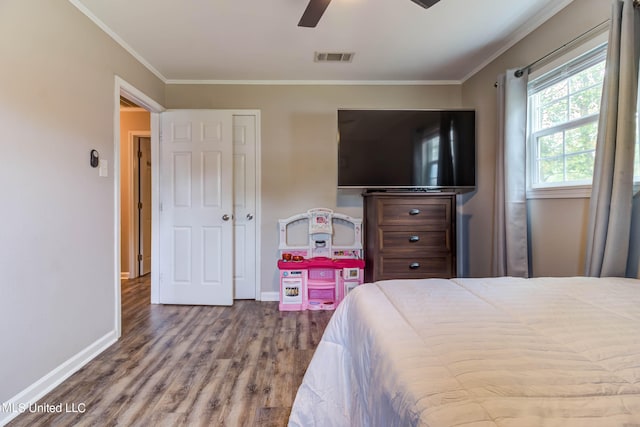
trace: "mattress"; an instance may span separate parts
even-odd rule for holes
[[[546,278],[524,279],[506,277],[485,279],[439,279],[383,281],[364,285],[353,290],[337,309],[327,327],[298,390],[289,420],[289,426],[421,426],[442,427],[613,426],[640,427],[640,281],[620,278]]]

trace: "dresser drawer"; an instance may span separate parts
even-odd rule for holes
[[[378,226],[392,225],[423,226],[428,226],[439,229],[445,229],[449,227],[451,222],[451,204],[449,200],[424,200],[390,199],[380,199],[378,202]]]
[[[438,230],[415,230],[407,228],[391,227],[387,227],[378,229],[379,235],[380,251],[386,251],[403,250],[412,252],[419,250],[434,250],[449,251],[451,244],[450,233],[448,229]]]
[[[456,240],[456,194],[451,192],[433,193],[404,193],[387,191],[378,193],[366,193],[364,207],[364,234],[365,280],[369,282],[393,279],[445,278],[457,277]]]
[[[383,255],[378,258],[377,266],[378,270],[378,280],[409,278],[450,278],[454,276],[453,271],[452,260],[450,254],[435,254],[432,256],[425,256],[401,258]]]

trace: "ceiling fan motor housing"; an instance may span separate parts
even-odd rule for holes
[[[310,0],[297,26],[312,28],[316,27],[320,19],[331,1],[332,0]],[[411,0],[415,3],[424,8],[429,8],[435,4],[440,0]]]
[[[425,8],[428,8],[432,6],[438,2],[440,0],[411,0],[415,3]]]

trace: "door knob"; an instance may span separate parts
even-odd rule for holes
[[[250,221],[251,220],[253,219],[253,215],[249,213],[246,215],[246,219]]]
[[[230,216],[226,214],[225,213],[222,217],[222,220],[227,221],[230,219]]]

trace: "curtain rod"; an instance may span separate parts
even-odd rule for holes
[[[521,77],[525,71],[530,71],[532,67],[533,67],[556,54],[571,45],[593,33],[599,31],[610,23],[610,19],[608,19],[586,31],[558,48],[550,52],[526,66],[519,69],[514,72],[515,77]]]

